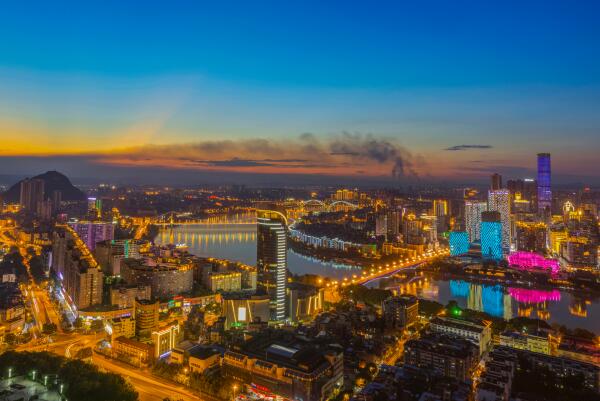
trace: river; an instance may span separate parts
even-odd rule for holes
[[[451,300],[456,300],[460,306],[482,311],[498,317],[510,318],[518,316],[538,317],[553,323],[559,323],[571,328],[580,327],[600,334],[600,303],[597,298],[593,300],[575,296],[569,292],[556,290],[548,291],[518,288],[506,288],[501,285],[482,285],[463,280],[436,280],[428,277],[424,277],[394,288],[397,292],[412,293],[420,297],[445,304]],[[256,226],[252,224],[211,224],[209,225],[192,225],[178,226],[161,230],[155,241],[159,244],[174,243],[185,243],[191,253],[199,256],[229,259],[252,265],[256,264]],[[288,269],[294,274],[314,274],[338,279],[359,273],[361,268],[325,262],[305,257],[290,250],[288,254]]]

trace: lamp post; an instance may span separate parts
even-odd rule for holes
[[[238,386],[234,384],[232,388],[233,390],[233,400],[235,401],[236,397],[236,392],[238,388]]]

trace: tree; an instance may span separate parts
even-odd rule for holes
[[[44,323],[43,325],[42,332],[47,335],[50,335],[56,333],[57,329],[57,328],[56,324],[52,323]]]

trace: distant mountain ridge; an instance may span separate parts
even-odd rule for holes
[[[44,173],[30,178],[33,179],[40,179],[44,181],[44,188],[45,198],[47,199],[51,198],[54,191],[58,190],[62,192],[62,201],[80,201],[86,199],[86,195],[72,184],[68,177],[61,173],[56,171],[48,171]],[[22,180],[8,188],[9,189],[1,195],[7,203],[15,203],[20,201],[20,188]]]

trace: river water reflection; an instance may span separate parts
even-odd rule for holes
[[[572,328],[581,327],[600,334],[600,304],[597,299],[593,300],[575,296],[569,292],[554,290],[549,291],[477,284],[462,280],[438,280],[426,277],[422,277],[392,288],[401,293],[411,293],[420,297],[445,304],[451,300],[456,300],[460,306],[483,311],[495,316],[507,319],[518,316],[538,317],[552,323],[556,322]],[[191,253],[199,256],[229,259],[252,265],[256,264],[256,226],[252,224],[213,224],[211,225],[189,225],[163,229],[156,238],[156,243],[186,243]],[[314,274],[339,279],[361,271],[355,267],[323,262],[288,251],[288,269],[295,274]]]

